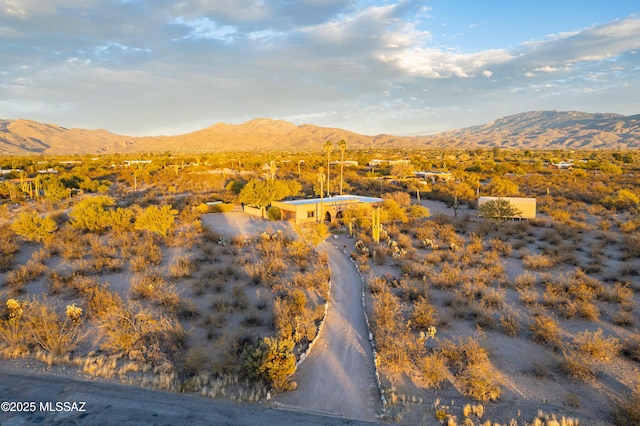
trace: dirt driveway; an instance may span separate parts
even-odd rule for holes
[[[374,421],[376,412],[380,411],[380,401],[374,371],[373,357],[363,312],[361,299],[362,295],[360,276],[349,258],[339,250],[325,242],[318,247],[319,251],[328,253],[333,284],[329,307],[325,323],[316,343],[307,359],[301,364],[294,378],[298,385],[297,390],[276,396],[275,402],[285,407],[298,408],[306,411],[339,415],[355,419]]]
[[[270,408],[264,405],[237,404],[230,402],[159,391],[154,391],[112,383],[73,379],[65,370],[45,372],[19,366],[25,360],[11,361],[3,360],[0,364],[0,402],[35,402],[35,411],[28,410],[21,412],[0,410],[0,426],[16,426],[36,424],[59,425],[212,425],[249,425],[276,426],[292,424],[325,426],[334,425],[358,425],[366,423],[337,417]],[[56,412],[56,403],[61,403],[60,410]]]

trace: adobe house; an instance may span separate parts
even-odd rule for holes
[[[352,195],[340,195],[324,198],[302,199],[287,201],[275,202],[271,204],[281,209],[283,219],[298,224],[323,221],[332,221],[342,216],[342,212],[350,205],[361,203],[373,204],[384,201],[381,198]]]
[[[487,202],[492,200],[496,200],[500,199],[507,200],[515,207],[523,213],[518,216],[514,216],[514,219],[535,219],[536,215],[536,198],[510,197],[502,197],[480,196],[478,200],[478,207]]]

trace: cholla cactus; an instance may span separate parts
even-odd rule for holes
[[[369,254],[369,250],[365,243],[361,240],[358,240],[355,244],[355,248],[357,252],[366,256],[370,255]]]
[[[7,308],[9,311],[9,318],[14,319],[19,319],[23,316],[24,312],[24,308],[27,302],[21,302],[15,299],[8,299],[6,303]]]
[[[75,302],[74,304],[68,305],[66,307],[66,317],[75,322],[77,322],[81,319],[82,315],[83,312],[81,308],[75,305]]]

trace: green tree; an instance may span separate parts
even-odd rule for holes
[[[523,213],[507,199],[499,198],[494,200],[490,200],[480,205],[478,208],[479,213],[485,218],[493,219],[497,222],[503,222],[511,218],[521,215]]]
[[[258,378],[266,380],[273,385],[275,392],[281,392],[291,388],[291,376],[296,372],[296,359],[293,352],[294,344],[293,340],[265,337],[256,347],[245,352],[245,365],[249,376],[253,378]]]
[[[44,196],[47,201],[56,202],[66,199],[69,195],[69,190],[56,178],[50,178],[44,182]]]
[[[71,226],[93,232],[104,232],[112,223],[112,215],[107,209],[115,204],[115,200],[109,196],[101,195],[99,196],[93,196],[85,198],[78,203],[72,210],[69,215],[71,219]]]
[[[57,225],[53,219],[47,217],[43,218],[34,210],[28,210],[20,213],[15,221],[12,223],[11,228],[16,234],[30,241],[39,242],[43,241],[46,237],[57,229]]]
[[[621,189],[614,195],[608,196],[601,200],[602,204],[607,207],[611,207],[622,210],[633,210],[640,207],[640,197],[633,192],[629,190],[625,189]]]
[[[519,192],[519,188],[517,184],[509,180],[496,177],[494,177],[488,185],[484,189],[487,194],[491,196],[504,197],[517,196]]]
[[[133,227],[138,230],[143,230],[152,232],[163,238],[167,236],[168,231],[173,224],[178,211],[174,209],[169,205],[159,207],[155,205],[151,205],[144,209],[136,219]]]
[[[299,183],[293,181],[271,180],[262,180],[252,179],[240,190],[239,199],[241,202],[261,209],[262,217],[264,217],[266,207],[270,206],[272,202],[280,200],[288,196],[293,195],[300,191],[301,187]],[[297,191],[294,193],[291,191]]]

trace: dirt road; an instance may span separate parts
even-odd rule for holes
[[[359,274],[349,258],[339,250],[325,242],[319,246],[319,250],[328,254],[333,284],[329,307],[325,323],[316,343],[307,359],[301,364],[294,378],[298,385],[297,390],[276,396],[275,402],[291,408],[295,407],[311,412],[335,414],[355,419],[375,420],[375,413],[380,410],[380,402],[373,367],[373,357],[361,303],[361,283]]]
[[[275,409],[262,405],[237,404],[230,402],[144,389],[112,383],[72,379],[66,374],[59,376],[50,373],[14,367],[14,361],[1,361],[0,366],[0,402],[28,403],[34,402],[33,410],[23,404],[23,412],[13,411],[6,412],[4,404],[0,413],[0,426],[14,426],[36,424],[59,425],[247,425],[277,426],[293,424],[325,426],[334,425],[362,425],[366,423],[332,416],[306,413],[282,409]]]

